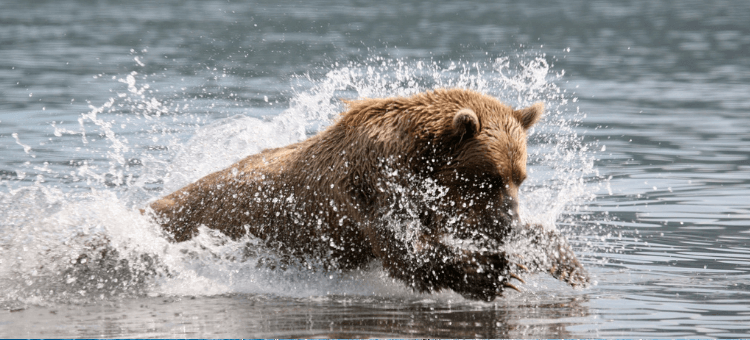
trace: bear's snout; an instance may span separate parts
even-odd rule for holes
[[[520,225],[520,219],[518,199],[514,197],[507,197],[503,202],[501,210],[504,210],[504,212],[508,217],[507,225],[511,226],[515,226]]]

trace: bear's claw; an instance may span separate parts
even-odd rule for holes
[[[512,284],[506,281],[507,282],[503,282],[503,286],[509,288],[513,289],[519,292],[522,292],[519,288]]]
[[[513,278],[514,278],[524,284],[526,284],[525,280],[523,279],[519,276],[513,273],[508,274]]]

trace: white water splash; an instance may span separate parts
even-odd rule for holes
[[[32,148],[28,145],[21,143],[21,142],[17,133],[12,133],[12,137],[15,139],[16,143],[17,144],[22,147],[25,153],[29,155],[32,150]],[[35,155],[31,155],[31,157],[35,157]]]

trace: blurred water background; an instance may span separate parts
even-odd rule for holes
[[[0,6],[0,337],[566,337],[750,337],[750,3],[738,1],[412,1],[103,1],[3,1]],[[451,292],[420,296],[385,277],[378,267],[352,273],[264,272],[230,259],[241,248],[218,235],[207,233],[189,244],[170,245],[137,210],[154,199],[263,148],[288,144],[315,133],[343,108],[338,98],[405,95],[433,87],[468,87],[494,95],[514,106],[545,100],[549,112],[530,140],[530,175],[522,194],[524,219],[556,224],[570,239],[597,284],[577,291],[542,275],[531,277],[520,293],[513,292],[491,303],[470,302]],[[107,259],[78,257],[106,242],[117,252]]]

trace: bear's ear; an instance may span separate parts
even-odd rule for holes
[[[544,104],[541,102],[539,102],[529,107],[513,111],[515,117],[520,121],[523,128],[527,130],[541,119],[544,111]]]
[[[470,138],[474,136],[480,129],[479,121],[477,116],[474,111],[468,108],[463,108],[456,113],[453,119],[453,123],[454,133],[462,138]]]

